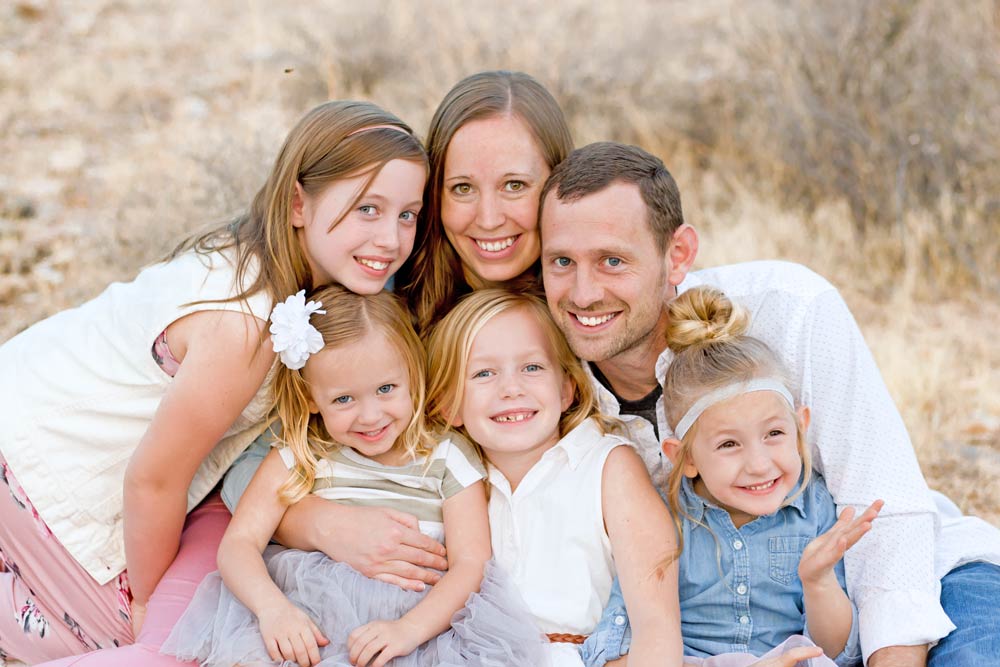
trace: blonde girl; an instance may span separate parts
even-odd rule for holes
[[[842,557],[870,528],[882,504],[879,500],[855,519],[852,507],[837,517],[834,502],[822,478],[813,472],[806,437],[810,409],[795,405],[787,371],[765,343],[745,335],[750,316],[716,289],[700,287],[684,292],[669,305],[668,346],[676,354],[664,378],[663,396],[667,420],[675,435],[663,441],[663,451],[673,464],[665,493],[678,531],[681,617],[687,663],[709,667],[742,667],[746,665],[793,665],[810,657],[810,667],[861,664],[856,611],[846,594]]]
[[[601,416],[588,378],[540,298],[504,290],[483,289],[466,296],[434,329],[429,343],[428,417],[437,429],[455,428],[479,446],[488,464],[490,526],[495,560],[510,571],[538,626],[549,636],[548,657],[554,665],[582,665],[576,644],[595,629],[617,570],[627,597],[636,610],[634,664],[680,665],[681,652],[674,563],[659,566],[674,548],[667,511],[652,486],[642,462],[625,439],[614,434],[615,423]]]
[[[290,132],[266,181],[243,216],[181,244],[169,258],[142,271],[132,283],[115,283],[94,300],[38,323],[0,347],[0,414],[6,427],[0,443],[4,490],[0,495],[0,547],[6,571],[0,574],[0,653],[34,664],[63,655],[139,642],[137,649],[95,657],[93,664],[173,664],[155,650],[191,594],[190,583],[209,571],[228,513],[213,500],[184,520],[208,495],[238,453],[261,432],[269,404],[268,379],[274,356],[266,336],[266,320],[275,301],[299,289],[335,282],[362,293],[377,293],[411,251],[426,173],[426,157],[419,142],[398,118],[366,102],[327,102],[310,111]],[[154,626],[139,636],[149,603]]]
[[[471,446],[459,439],[432,440],[424,425],[424,352],[404,307],[388,291],[364,297],[333,285],[314,294],[308,303],[302,291],[275,307],[270,329],[276,350],[282,350],[274,390],[280,424],[266,436],[275,443],[243,496],[219,549],[219,574],[206,578],[163,650],[206,666],[291,661],[305,666],[394,665],[468,665],[533,664],[541,643],[540,635],[492,568],[483,573],[490,556],[483,467]],[[261,556],[287,508],[310,493],[345,504],[389,507],[419,516],[422,530],[448,546],[448,571],[428,593],[411,592],[367,577],[321,553],[289,550]]]

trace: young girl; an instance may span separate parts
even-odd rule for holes
[[[236,455],[261,433],[269,404],[267,381],[274,357],[264,332],[273,302],[294,291],[336,281],[359,293],[377,293],[411,251],[427,166],[422,146],[401,121],[369,103],[331,101],[310,111],[289,134],[269,176],[245,216],[181,245],[167,260],[143,270],[132,283],[115,283],[94,300],[36,324],[0,347],[0,417],[5,425],[0,454],[6,492],[0,493],[0,553],[7,569],[0,576],[0,652],[30,663],[131,642],[144,617],[146,605],[159,582],[159,603],[143,654],[122,657],[127,664],[173,663],[154,651],[194,590],[187,585],[207,574],[228,515],[216,501],[207,503],[185,523],[185,516],[210,493]],[[180,548],[176,565],[165,575]]]
[[[395,665],[534,665],[540,658],[542,637],[512,590],[491,565],[484,571],[490,552],[482,465],[472,447],[456,437],[435,443],[424,428],[425,354],[404,307],[388,292],[363,297],[335,286],[320,291],[307,304],[302,291],[274,309],[270,331],[283,362],[273,383],[281,429],[272,429],[277,447],[266,457],[241,500],[219,550],[219,571],[203,582],[195,599],[164,645],[164,651],[211,666],[289,660],[304,666],[384,665],[396,657]],[[319,552],[288,550],[262,554],[288,506],[310,493],[342,503],[390,507],[419,516],[422,530],[448,546],[448,570],[427,593],[412,592],[369,578]]]
[[[805,435],[809,420],[809,408],[795,405],[783,365],[765,344],[744,334],[750,322],[747,313],[714,288],[696,288],[683,293],[669,307],[668,345],[676,355],[665,375],[663,396],[667,420],[675,435],[663,441],[663,451],[673,464],[665,493],[678,529],[681,619],[687,663],[715,667],[739,667],[757,663],[758,656],[778,662],[784,653],[809,662],[810,667],[861,664],[856,611],[846,594],[842,556],[869,530],[883,503],[878,500],[857,518],[850,507],[837,516],[834,502],[822,478],[813,473]]]
[[[466,296],[434,329],[429,344],[428,415],[438,429],[454,427],[479,445],[489,464],[491,534],[495,559],[511,573],[538,625],[550,636],[548,656],[556,666],[582,664],[575,644],[596,627],[617,569],[627,597],[635,608],[635,664],[680,665],[681,657],[675,565],[658,566],[675,547],[667,523],[669,515],[652,486],[641,460],[624,439],[610,433],[616,424],[598,414],[594,395],[582,369],[539,298],[503,290],[483,289]],[[648,517],[641,524],[632,520],[634,516]]]

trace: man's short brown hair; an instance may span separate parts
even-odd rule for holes
[[[684,223],[679,192],[676,182],[660,159],[638,147],[614,142],[596,142],[572,151],[552,172],[541,192],[539,211],[540,216],[547,196],[553,191],[558,200],[573,201],[602,190],[616,181],[637,185],[647,209],[647,222],[661,251],[665,251],[674,232]]]

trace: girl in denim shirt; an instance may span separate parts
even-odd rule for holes
[[[670,305],[668,343],[676,355],[666,375],[663,392],[666,414],[675,436],[663,441],[663,452],[674,464],[664,492],[678,530],[679,592],[686,664],[708,667],[734,667],[794,664],[808,658],[810,667],[861,665],[856,609],[846,594],[842,557],[870,528],[882,505],[879,500],[857,517],[849,506],[837,519],[835,504],[821,476],[813,473],[805,435],[810,409],[795,406],[782,363],[764,343],[745,335],[750,316],[715,289],[699,288],[684,293]],[[587,665],[600,665],[627,652],[630,641],[627,619],[616,585],[604,621],[582,650]]]

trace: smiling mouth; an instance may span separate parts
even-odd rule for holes
[[[518,240],[519,234],[502,239],[496,240],[482,240],[474,238],[472,239],[480,250],[490,253],[496,253],[501,252],[512,246]]]
[[[520,411],[516,412],[509,412],[491,417],[491,420],[497,423],[516,423],[525,421],[531,419],[536,413],[536,411]]]
[[[384,271],[389,267],[390,263],[389,261],[384,261],[365,258],[355,257],[356,261],[361,264],[376,271]]]
[[[755,485],[747,485],[739,488],[754,492],[759,492],[768,491],[776,485],[780,478],[780,477],[763,483]]]
[[[574,316],[580,324],[586,327],[596,327],[609,321],[616,317],[618,313],[608,313],[608,314],[593,316],[587,316],[579,314],[574,314]]]
[[[371,431],[354,431],[357,435],[364,439],[373,441],[379,439],[386,432],[390,425],[389,424]]]

